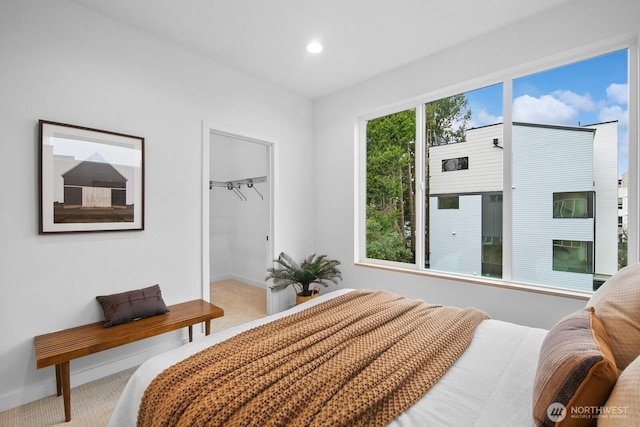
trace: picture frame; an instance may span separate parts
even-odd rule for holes
[[[44,120],[39,120],[39,234],[78,232],[144,230],[144,138],[115,132]]]

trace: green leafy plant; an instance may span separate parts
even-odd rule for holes
[[[312,254],[305,259],[299,264],[287,254],[283,252],[274,261],[277,265],[266,270],[270,273],[264,280],[272,279],[274,284],[273,289],[277,290],[281,290],[291,285],[299,296],[311,296],[313,292],[309,288],[311,284],[316,283],[326,287],[328,286],[329,282],[336,284],[342,280],[341,271],[336,267],[341,263],[337,260],[327,259],[327,255],[320,255]]]

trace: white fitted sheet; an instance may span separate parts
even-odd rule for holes
[[[418,402],[389,424],[394,427],[461,426],[532,426],[532,392],[539,350],[547,331],[496,320],[485,320],[477,328],[472,343],[459,359],[432,389]],[[343,289],[321,296],[304,305],[215,333],[150,359],[138,368],[126,386],[109,423],[110,427],[135,427],[138,408],[144,391],[153,378],[165,369],[192,354],[241,332],[301,310],[311,304],[315,304],[351,291],[351,289]]]

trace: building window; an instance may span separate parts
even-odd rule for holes
[[[630,167],[638,168],[637,159],[629,159],[628,118],[629,105],[638,106],[637,93],[629,93],[629,71],[638,71],[628,63],[637,59],[635,50],[625,49],[529,75],[508,77],[502,82],[462,93],[411,103],[393,113],[363,118],[361,127],[366,161],[362,182],[366,190],[362,202],[360,253],[370,263],[400,263],[414,269],[499,279],[508,278],[509,282],[582,291],[591,291],[596,280],[609,277],[627,264],[626,246],[618,243],[629,238],[637,248],[636,236],[628,236],[627,222],[639,220],[618,211],[621,198],[629,197],[626,176]],[[509,101],[509,112],[502,109],[506,90]],[[585,273],[576,278],[575,272]]]
[[[459,158],[446,159],[442,160],[442,172],[456,171],[461,170],[467,170],[469,167],[469,161],[468,157],[457,157]]]
[[[502,228],[503,218],[503,198],[502,194],[493,194],[489,193],[482,196],[482,275],[495,278],[501,278],[503,262],[502,254],[503,248],[503,232]]]
[[[591,274],[593,273],[593,243],[586,241],[560,240],[553,240],[553,271],[569,272]]]
[[[438,199],[438,209],[459,209],[459,197],[457,196],[439,196]]]
[[[563,192],[561,193],[553,193],[553,218],[593,218],[593,192]]]

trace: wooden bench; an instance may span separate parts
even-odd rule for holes
[[[70,360],[143,339],[185,327],[189,327],[189,342],[193,339],[193,325],[198,323],[205,322],[205,334],[210,335],[210,320],[224,316],[224,310],[203,300],[195,300],[170,306],[168,313],[105,328],[103,321],[41,335],[34,337],[37,369],[55,365],[57,396],[63,395],[66,422],[71,421],[70,391],[70,371],[69,364]]]

